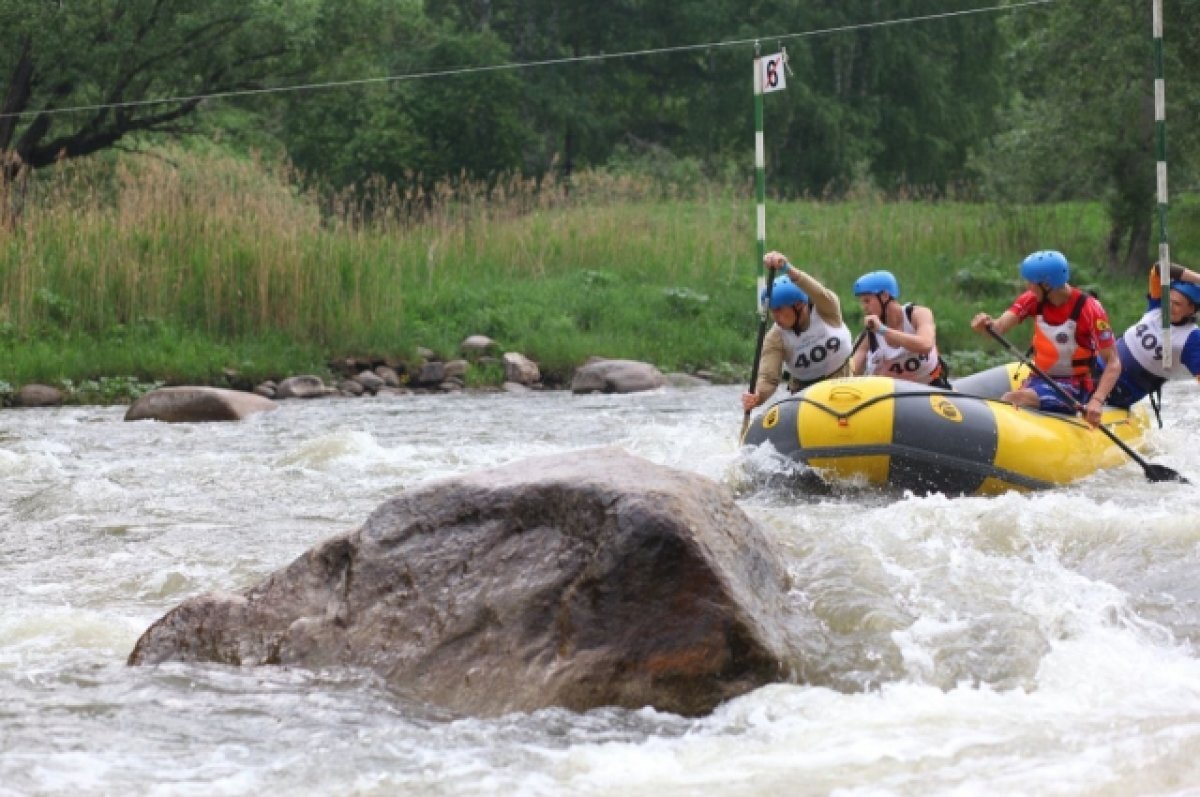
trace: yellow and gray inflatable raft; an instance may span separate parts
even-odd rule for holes
[[[742,441],[747,446],[769,442],[781,454],[805,463],[827,482],[908,489],[921,493],[935,492],[990,495],[1012,490],[1042,489],[1071,483],[1100,469],[1122,465],[1129,458],[1103,434],[1075,417],[1019,408],[991,397],[1019,378],[1014,365],[955,382],[957,390],[949,391],[883,377],[857,377],[823,381],[775,404],[754,420]],[[1106,408],[1102,422],[1130,447],[1139,448],[1148,425],[1147,411]],[[988,395],[964,392],[973,387]]]

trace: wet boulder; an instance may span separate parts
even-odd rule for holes
[[[131,405],[124,417],[125,421],[154,420],[166,422],[198,422],[237,421],[255,413],[275,410],[279,407],[274,401],[256,393],[204,386],[162,387],[145,394]]]
[[[651,390],[662,387],[665,383],[663,375],[655,366],[643,362],[627,360],[595,360],[586,364],[576,371],[572,380],[571,389],[573,393],[627,393]]]
[[[400,387],[401,383],[399,373],[393,368],[382,364],[374,369],[375,374],[383,381],[383,387]]]
[[[487,336],[481,335],[471,335],[462,341],[460,345],[460,350],[467,359],[476,359],[496,350],[497,346],[496,342]]]
[[[407,694],[459,712],[485,716],[557,706],[583,711],[597,706],[652,707],[688,715],[706,714],[722,701],[783,677],[788,575],[760,529],[736,505],[727,489],[701,476],[666,468],[610,448],[533,459],[420,486],[382,504],[360,529],[328,539],[244,594],[208,594],[189,599],[153,624],[138,641],[128,660],[133,666],[174,660],[318,667],[345,665],[370,667]]]
[[[277,386],[276,397],[281,399],[294,398],[315,398],[327,396],[332,392],[336,392],[336,388],[326,385],[320,377],[312,375],[300,375],[286,378]]]
[[[21,387],[13,397],[13,406],[30,408],[60,406],[63,402],[63,392],[54,387],[40,384],[28,384]]]
[[[386,384],[384,378],[372,371],[368,370],[364,370],[352,378],[355,382],[359,383],[366,392],[375,393]]]
[[[438,361],[432,361],[424,364],[419,370],[413,379],[413,383],[418,386],[427,387],[432,387],[438,385],[444,381],[445,377],[445,363]]]
[[[502,360],[505,371],[505,381],[527,386],[532,385],[541,381],[540,367],[533,361],[519,352],[508,352],[503,355]]]

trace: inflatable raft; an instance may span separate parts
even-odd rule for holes
[[[1124,464],[1130,460],[1111,440],[1076,417],[1017,408],[997,398],[1024,376],[1018,363],[957,380],[952,391],[881,377],[856,377],[823,381],[774,404],[752,422],[742,442],[748,446],[769,442],[778,452],[806,464],[826,482],[958,494],[996,494],[1011,490],[1036,490],[1068,484],[1102,469]],[[1136,449],[1142,444],[1149,418],[1143,407],[1131,411],[1106,407],[1102,421],[1119,439]]]

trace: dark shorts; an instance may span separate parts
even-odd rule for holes
[[[1117,383],[1109,394],[1106,403],[1111,406],[1127,409],[1146,395],[1146,392],[1138,390],[1122,379],[1119,379]]]
[[[1042,411],[1069,414],[1074,414],[1077,410],[1075,405],[1065,400],[1054,388],[1038,375],[1034,374],[1027,378],[1021,388],[1032,389],[1039,397],[1039,407]],[[1072,397],[1081,405],[1086,404],[1092,390],[1089,380],[1077,377],[1062,377],[1054,380],[1056,385]]]

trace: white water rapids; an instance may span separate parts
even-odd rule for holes
[[[1200,795],[1200,486],[1148,482],[1134,463],[1057,491],[985,499],[842,494],[815,496],[761,484],[780,464],[765,454],[738,452],[739,386],[621,396],[576,397],[565,392],[284,402],[279,411],[231,424],[124,423],[124,407],[4,410],[0,419],[0,795],[646,795]],[[129,668],[124,659],[150,623],[189,596],[213,590],[244,591],[325,537],[356,527],[384,500],[419,482],[543,454],[568,452],[609,444],[665,465],[698,472],[739,490],[739,505],[777,540],[813,617],[801,683],[773,685],[729,702],[708,717],[692,720],[648,710],[544,711],[489,720],[455,717],[414,703],[364,672],[179,665]],[[1166,390],[1166,429],[1153,431],[1150,458],[1200,481],[1200,393],[1187,384]]]

